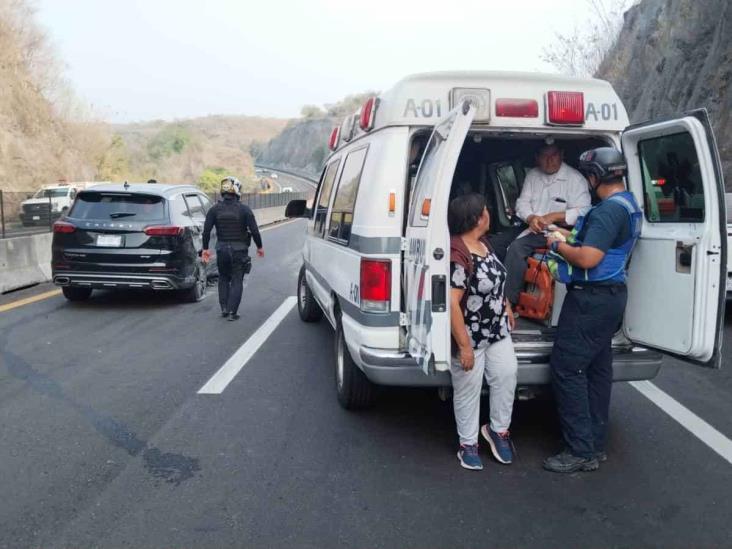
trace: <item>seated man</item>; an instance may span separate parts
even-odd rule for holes
[[[587,180],[577,171],[563,162],[563,153],[557,145],[547,144],[540,149],[536,157],[537,167],[530,170],[526,176],[520,195],[516,203],[516,214],[525,224],[495,236],[491,241],[500,257],[506,248],[504,264],[507,270],[507,277],[505,295],[513,306],[517,303],[522,286],[528,258],[534,250],[546,247],[546,238],[541,232],[551,225],[558,224],[570,226],[589,209],[591,202]]]

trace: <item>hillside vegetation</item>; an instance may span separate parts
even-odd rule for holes
[[[0,190],[25,190],[34,188],[40,181],[53,181],[60,178],[79,179],[91,179],[104,170],[104,160],[110,137],[102,125],[81,115],[59,75],[57,60],[49,49],[44,36],[34,22],[32,12],[23,0],[0,0]]]
[[[287,120],[240,116],[212,116],[171,122],[159,121],[112,126],[94,118],[75,97],[64,81],[60,63],[50,48],[27,0],[0,0],[0,191],[32,191],[40,185],[61,179],[80,180],[145,181],[152,177],[162,182],[197,183],[208,189],[217,187],[222,174],[233,174],[243,182],[246,190],[255,190],[253,162],[249,149],[253,142],[268,142],[286,126]]]

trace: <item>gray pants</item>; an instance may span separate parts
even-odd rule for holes
[[[542,248],[546,247],[546,237],[542,234],[536,234],[532,233],[515,240],[508,246],[504,262],[507,272],[507,277],[505,289],[506,298],[514,305],[518,302],[520,292],[523,287],[524,281],[524,277],[527,266],[527,258],[538,248]]]
[[[453,389],[453,405],[460,445],[473,445],[478,443],[480,404],[480,399],[484,376],[489,387],[490,427],[494,432],[500,433],[509,429],[512,415],[517,378],[517,361],[511,337],[509,336],[499,341],[474,351],[475,361],[473,369],[467,372],[462,369],[459,359],[452,358],[450,367]]]

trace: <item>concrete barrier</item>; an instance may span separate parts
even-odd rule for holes
[[[38,283],[51,281],[51,251],[52,233],[44,233],[35,235],[0,239],[0,293],[2,293]],[[285,206],[279,206],[253,210],[258,224],[262,226],[285,220]]]
[[[52,233],[45,233],[36,235],[11,238],[0,240],[0,293],[37,283],[45,282],[51,279],[51,249]]]

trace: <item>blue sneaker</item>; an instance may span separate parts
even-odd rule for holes
[[[499,434],[495,432],[487,424],[482,426],[481,433],[490,446],[492,453],[496,460],[503,464],[512,464],[513,452],[511,439],[508,431]]]
[[[478,444],[473,445],[461,445],[457,455],[458,458],[462,467],[470,470],[482,470],[483,466],[478,453]]]

